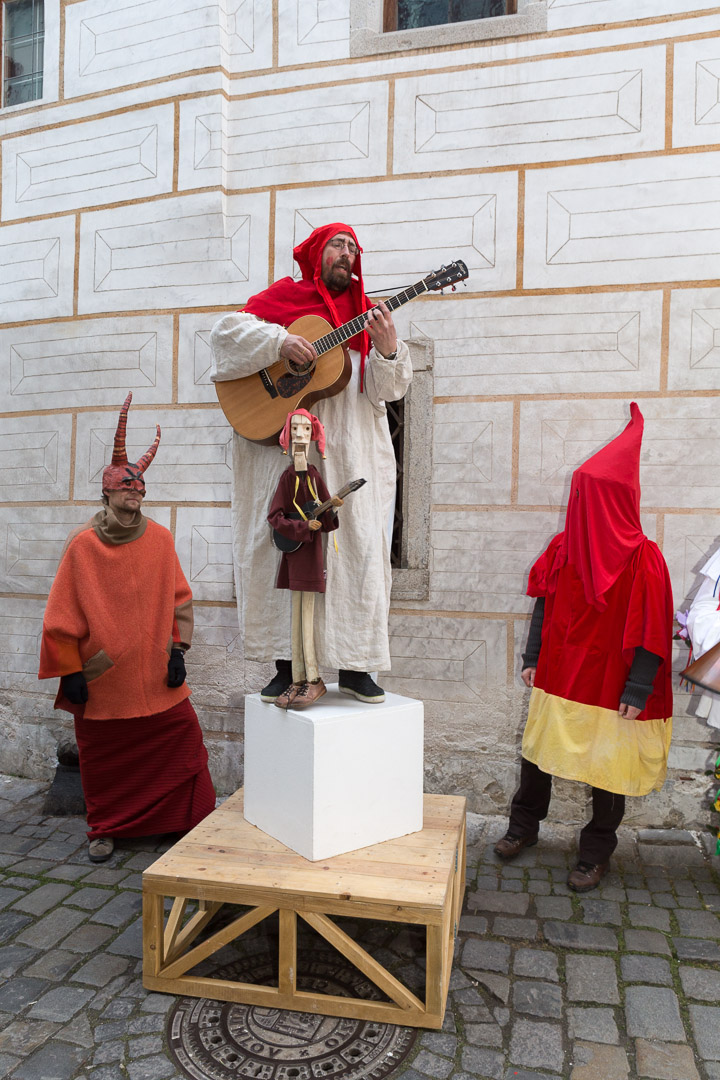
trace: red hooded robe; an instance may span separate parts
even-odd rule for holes
[[[361,259],[362,250],[353,229],[342,223],[332,223],[315,229],[306,240],[294,248],[293,255],[301,270],[302,280],[298,282],[291,277],[282,278],[261,293],[250,298],[243,311],[269,322],[287,327],[295,320],[306,315],[316,315],[328,320],[335,329],[374,306],[365,295],[362,276]],[[352,236],[358,250],[353,267],[353,276],[347,289],[339,291],[328,288],[322,279],[322,254],[328,242],[340,232]],[[360,389],[362,393],[364,383],[364,368],[370,346],[368,334],[364,331],[348,340],[347,347],[361,353]]]
[[[553,539],[529,572],[528,596],[546,597],[542,639],[522,754],[547,772],[622,794],[638,795],[663,785],[671,730],[672,702],[671,674],[672,594],[668,570],[659,548],[643,534],[640,518],[639,460],[644,420],[636,403],[631,404],[631,421],[618,437],[573,473],[565,530]],[[638,646],[661,657],[649,700],[637,719],[631,722],[617,714],[620,701]]]

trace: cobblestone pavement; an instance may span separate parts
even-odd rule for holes
[[[720,1080],[720,863],[711,853],[711,837],[678,832],[624,830],[612,872],[598,889],[582,898],[571,894],[565,884],[575,830],[547,829],[537,847],[524,851],[511,865],[500,865],[490,849],[504,827],[501,820],[473,817],[468,855],[468,887],[443,1031],[420,1032],[412,1052],[395,1075],[406,1080],[548,1080],[622,1080],[645,1077],[661,1080]],[[181,1075],[166,1049],[165,1024],[176,997],[146,992],[141,985],[141,873],[167,845],[132,841],[100,867],[87,862],[84,820],[42,817],[44,784],[0,776],[0,1075],[17,1080],[177,1080]],[[422,980],[422,960],[412,931],[377,923],[362,940],[384,963],[413,986]]]

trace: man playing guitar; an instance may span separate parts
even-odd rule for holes
[[[385,401],[402,399],[413,376],[408,347],[398,340],[390,311],[384,303],[373,305],[363,292],[360,245],[352,228],[339,222],[315,229],[293,252],[303,279],[284,278],[250,299],[243,311],[224,316],[212,329],[213,382],[232,380],[264,370],[282,357],[300,371],[317,356],[311,342],[285,328],[302,315],[320,315],[335,328],[366,312],[365,328],[347,342],[353,367],[350,382],[339,394],[319,401],[313,407],[328,433],[328,460],[322,464],[327,488],[337,491],[349,476],[361,473],[369,482],[345,508],[339,550],[329,547],[327,562],[327,591],[319,600],[314,623],[319,666],[338,669],[340,690],[365,702],[381,702],[385,695],[369,673],[390,668],[388,625],[391,580],[389,531],[395,502],[395,458],[386,417]],[[234,435],[233,449],[233,544],[238,603],[247,661],[276,662],[276,675],[261,693],[264,700],[273,701],[292,683],[288,593],[274,588],[279,554],[267,537],[268,504],[286,464],[276,449]]]

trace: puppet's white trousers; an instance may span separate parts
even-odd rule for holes
[[[315,593],[304,591],[292,591],[292,675],[294,683],[315,682],[319,679],[319,672],[315,649],[313,623],[314,615]]]

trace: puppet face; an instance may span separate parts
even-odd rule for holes
[[[332,238],[325,247],[322,254],[322,264],[321,273],[322,279],[328,287],[340,291],[346,289],[350,283],[352,271],[357,253],[357,248],[352,237],[342,231]]]
[[[310,445],[312,429],[312,424],[310,420],[300,414],[296,414],[291,419],[290,432],[294,450],[296,446],[301,446],[306,452]]]

